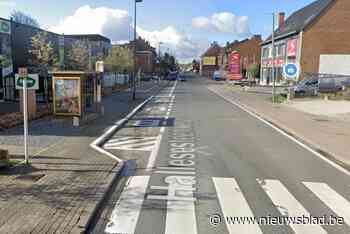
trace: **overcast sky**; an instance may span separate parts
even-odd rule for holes
[[[313,1],[313,0],[193,0],[178,0],[174,1],[164,0],[145,0],[138,4],[138,34],[151,42],[153,46],[157,47],[159,42],[163,42],[162,49],[174,53],[180,60],[187,61],[200,55],[213,40],[223,44],[227,41],[243,39],[254,34],[262,34],[264,38],[271,32],[271,12],[285,11],[287,15]],[[45,0],[0,0],[0,17],[7,18],[12,10],[20,10],[31,15],[38,20],[42,27],[58,33],[98,33],[109,37],[114,43],[126,41],[133,37],[132,21],[133,17],[133,0]]]

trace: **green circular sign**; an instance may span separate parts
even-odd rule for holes
[[[10,27],[8,23],[4,22],[1,22],[0,28],[2,29],[0,31],[3,32],[8,33],[10,31]]]

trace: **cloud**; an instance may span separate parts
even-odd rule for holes
[[[114,9],[103,7],[95,8],[91,8],[88,4],[79,8],[75,11],[73,15],[67,17],[59,22],[59,24],[50,28],[50,30],[57,33],[72,34],[101,34],[109,38],[114,42],[123,41],[128,41],[133,31],[131,25],[132,19],[129,15],[127,11],[118,9]]]
[[[15,1],[5,0],[0,0],[0,6],[13,7],[17,6],[16,5],[16,2]]]
[[[121,43],[129,41],[133,36],[132,18],[127,11],[118,9],[106,8],[107,7],[92,8],[88,5],[84,5],[76,10],[73,15],[69,16],[62,20],[55,26],[49,28],[49,30],[57,33],[72,34],[100,34],[110,38],[113,43]],[[172,53],[173,52],[180,61],[188,61],[199,56],[208,47],[209,43],[206,39],[194,39],[188,34],[178,31],[174,26],[169,26],[159,30],[149,31],[139,27],[137,29],[138,35],[144,38],[150,42],[152,46],[158,49],[159,42],[163,42],[162,51],[166,52],[168,47]]]
[[[191,59],[199,57],[210,44],[206,39],[194,39],[189,35],[183,32],[179,31],[173,26],[169,26],[159,31],[148,31],[138,27],[138,34],[150,42],[152,46],[156,47],[158,50],[159,42],[163,43],[161,47],[163,52],[168,49],[173,52],[174,52],[176,56],[180,61],[185,62],[190,61]]]
[[[249,20],[247,16],[237,16],[229,12],[222,12],[218,13],[214,13],[211,17],[202,17],[204,16],[193,18],[192,22],[192,26],[200,30],[211,32],[220,33],[231,34],[238,37],[244,37],[250,35]]]

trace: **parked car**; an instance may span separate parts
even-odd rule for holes
[[[319,86],[318,78],[312,78],[308,79],[305,79],[301,81],[296,85],[293,87],[296,96],[313,96],[317,95]]]
[[[173,81],[177,80],[178,76],[178,72],[176,71],[173,71],[169,72],[169,73],[167,77],[167,80]]]
[[[149,75],[145,75],[141,77],[141,81],[146,81],[147,82],[151,80],[152,78],[153,77]]]
[[[184,81],[182,82],[187,81],[186,77],[184,73],[180,73],[178,77],[179,82],[180,81]]]
[[[350,85],[350,79],[347,77],[324,77],[320,79],[319,84],[319,92],[322,93],[334,93],[338,92],[344,88],[342,87],[349,87]]]
[[[211,79],[218,81],[222,80],[224,78],[220,77],[222,76],[222,73],[218,70],[216,71],[214,71],[213,76],[213,78]]]

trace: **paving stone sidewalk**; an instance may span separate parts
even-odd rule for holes
[[[209,88],[214,89],[224,96],[242,104],[248,109],[265,119],[283,129],[309,145],[322,154],[336,161],[340,164],[349,169],[350,167],[350,146],[349,142],[350,136],[350,128],[349,119],[344,116],[340,117],[335,117],[311,114],[300,111],[287,105],[279,104],[274,104],[269,101],[270,95],[265,94],[251,93],[243,92],[241,88],[224,85],[209,85]]]
[[[134,102],[131,101],[130,93],[123,92],[104,99],[105,115],[84,127],[73,128],[70,122],[48,118],[32,122],[30,126],[30,153],[37,156],[31,158],[31,166],[20,165],[10,169],[0,170],[0,233],[82,233],[86,227],[87,221],[96,205],[100,200],[114,177],[117,165],[114,160],[91,149],[88,145],[102,134],[107,128],[123,117],[152,93],[138,94],[138,100]],[[19,127],[0,133],[0,148],[8,149],[15,159],[23,159],[22,136],[22,128]]]

